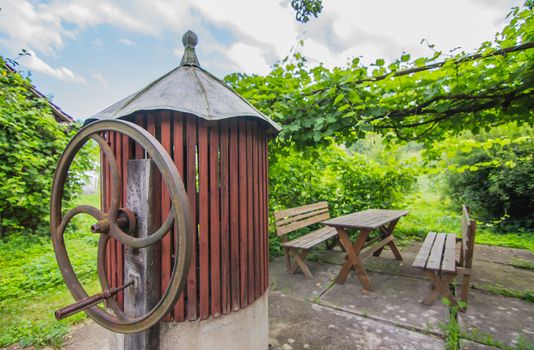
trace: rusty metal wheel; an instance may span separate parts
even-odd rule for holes
[[[95,322],[112,331],[122,333],[133,333],[145,330],[157,323],[167,314],[176,301],[185,285],[191,257],[192,234],[193,230],[188,199],[180,176],[171,158],[158,141],[144,129],[130,122],[118,120],[96,121],[84,127],[77,133],[67,146],[59,161],[54,177],[50,207],[50,225],[53,244],[57,261],[65,282],[76,302],[68,314],[72,314],[83,309]],[[112,296],[124,288],[139,288],[130,281],[125,281],[123,287],[110,289],[107,280],[105,265],[105,250],[111,236],[130,248],[144,248],[159,242],[172,227],[174,222],[174,247],[175,255],[172,274],[167,288],[158,303],[145,315],[134,318],[125,314]],[[169,192],[172,206],[169,216],[157,231],[145,238],[137,238],[129,235],[135,228],[135,214],[126,208],[119,208],[122,188],[117,163],[112,150],[105,140],[100,135],[105,132],[115,132],[125,135],[142,146],[158,168]],[[111,181],[110,207],[107,212],[88,205],[80,205],[62,215],[62,200],[66,178],[71,164],[76,154],[89,139],[96,140],[110,167]],[[98,273],[103,292],[96,296],[90,297],[78,280],[68,256],[64,239],[65,229],[72,218],[81,213],[89,214],[98,221],[91,227],[91,231],[100,234],[98,246]],[[106,298],[113,313],[95,305]],[[128,233],[123,231],[126,226]]]

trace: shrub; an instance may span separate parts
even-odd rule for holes
[[[287,147],[270,151],[269,178],[269,190],[270,212],[277,211],[286,208],[309,204],[320,201],[328,201],[332,216],[337,216],[369,208],[394,208],[399,205],[403,194],[409,191],[415,182],[415,173],[413,167],[407,162],[401,162],[391,157],[379,162],[360,154],[351,154],[347,151],[335,146],[324,148],[299,148]],[[271,249],[275,254],[279,249],[279,242],[274,236],[271,240]]]
[[[449,161],[452,165],[447,175],[448,191],[452,199],[457,205],[464,203],[470,205],[481,221],[498,223],[501,229],[509,230],[519,228],[534,229],[534,138],[531,136],[534,130],[526,126],[519,128],[514,125],[510,125],[487,133],[483,133],[474,137],[468,137],[458,142],[458,149]]]
[[[36,97],[30,90],[30,80],[6,68],[4,61],[0,56],[0,199],[0,237],[23,230],[27,232],[48,232],[48,219],[50,190],[54,171],[60,155],[78,125],[73,125],[68,127],[57,123],[53,117],[46,99]],[[79,193],[84,179],[83,170],[89,166],[89,152],[85,151],[78,156],[70,174],[66,192],[67,200]]]

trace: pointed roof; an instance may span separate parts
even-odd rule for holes
[[[139,111],[166,109],[192,114],[207,120],[218,120],[236,117],[251,117],[263,120],[272,132],[276,134],[282,129],[268,117],[259,111],[222,81],[200,67],[195,51],[195,47],[198,41],[196,34],[188,30],[181,39],[184,45],[184,55],[179,66],[151,83],[144,88],[112,105],[86,120],[86,124],[98,119],[112,119],[125,117]]]

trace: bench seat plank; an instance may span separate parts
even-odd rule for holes
[[[433,246],[436,235],[436,233],[434,232],[430,232],[426,237],[424,242],[415,259],[413,265],[415,267],[421,268],[425,268],[426,264],[427,261],[431,251],[432,246]]]
[[[311,232],[287,242],[280,244],[284,247],[299,248],[308,249],[328,239],[337,235],[337,231],[330,227],[324,227],[317,230]]]
[[[441,263],[443,256],[443,251],[445,243],[446,233],[437,233],[436,237],[433,245],[427,262],[425,268],[430,270],[434,270],[438,271],[441,267]]]
[[[456,234],[446,234],[446,239],[442,262],[441,271],[445,272],[454,273],[456,270],[455,256],[456,256]]]

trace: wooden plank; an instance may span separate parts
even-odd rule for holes
[[[356,238],[355,244],[352,244],[347,233],[344,229],[338,228],[337,229],[340,241],[347,253],[347,259],[343,265],[336,279],[336,283],[340,284],[344,283],[351,269],[354,269],[357,277],[365,290],[372,291],[373,287],[363,265],[358,256],[362,247],[371,230],[362,230]]]
[[[176,167],[181,177],[181,179],[185,179],[184,168],[184,140],[183,135],[184,131],[183,126],[183,116],[178,112],[173,112],[173,160]],[[187,291],[185,287],[174,307],[173,313],[174,315],[174,320],[179,322],[185,320],[185,299]],[[173,228],[174,231],[174,225]]]
[[[442,261],[445,242],[445,238],[446,234],[442,233],[437,233],[436,237],[429,256],[427,263],[425,267],[427,269],[436,270],[440,270]]]
[[[256,122],[253,129],[253,156],[251,160],[253,163],[253,177],[254,181],[253,185],[254,201],[254,211],[253,215],[254,221],[254,256],[255,278],[254,288],[255,300],[260,296],[260,283],[261,279],[260,258],[260,235],[259,228],[260,224],[259,217],[259,206],[260,202],[259,193],[259,157],[258,136],[259,132]]]
[[[230,312],[231,308],[230,277],[230,255],[229,222],[230,213],[229,212],[229,146],[228,121],[225,120],[220,123],[220,161],[221,167],[220,171],[221,211],[221,266],[222,270],[221,277],[221,301],[223,314]]]
[[[189,116],[185,118],[186,132],[186,182],[187,194],[191,210],[191,219],[194,230],[193,235],[193,241],[191,255],[192,255],[187,285],[187,317],[190,321],[198,318],[197,309],[197,247],[198,243],[197,218],[197,187],[196,182],[197,178],[196,167],[196,148],[197,134],[196,117]]]
[[[145,151],[139,143],[135,143],[135,159],[143,159]],[[145,126],[145,120],[144,116],[140,113],[135,114],[135,123],[140,126],[144,128]]]
[[[263,154],[264,160],[264,180],[263,184],[264,192],[264,218],[263,222],[264,226],[264,239],[265,237],[264,248],[265,253],[264,260],[264,293],[269,285],[269,228],[268,217],[269,213],[268,202],[268,162],[268,137],[266,133],[267,132],[263,132],[263,140],[264,150]]]
[[[210,235],[211,253],[210,257],[211,275],[211,313],[215,318],[221,314],[221,262],[220,209],[219,167],[219,129],[218,124],[213,124],[209,131],[209,172],[210,176],[209,180],[210,192]]]
[[[122,151],[121,149],[122,157],[122,190],[122,202],[124,207],[127,207],[126,203],[127,203],[128,164],[131,157],[131,141],[128,136],[122,134]],[[121,243],[119,243],[120,248],[118,252],[118,258],[119,262],[118,267],[118,278],[121,284],[124,284],[124,252],[125,246]],[[124,293],[120,292],[118,295],[118,299],[120,307],[123,308],[124,304]]]
[[[248,303],[248,280],[247,282],[248,272],[247,251],[248,247],[247,232],[248,228],[247,215],[247,194],[246,165],[247,161],[246,154],[246,120],[239,120],[238,152],[239,166],[239,183],[238,185],[239,197],[239,251],[240,255],[239,259],[240,281],[240,303],[241,307],[245,307]]]
[[[236,311],[240,308],[240,289],[239,246],[239,190],[238,185],[239,169],[240,167],[238,157],[238,127],[237,120],[230,120],[230,127],[229,146],[230,152],[229,156],[230,174],[230,265],[232,310]]]
[[[287,242],[281,244],[282,246],[289,247],[309,249],[316,245],[317,245],[332,237],[337,235],[336,229],[326,230],[320,229],[300,237],[291,241]]]
[[[132,317],[139,317],[145,315],[156,305],[160,298],[161,292],[160,264],[161,260],[160,253],[160,246],[156,244],[149,247],[138,249],[126,248],[125,253],[126,257],[125,266],[125,274],[127,282],[133,280],[142,288],[126,288],[124,295],[125,303],[124,307],[126,314]],[[156,189],[159,185],[156,178],[156,167],[152,160],[129,160],[128,165],[127,207],[137,214],[137,231],[133,234],[137,237],[146,237],[155,231],[158,227],[157,220],[153,215],[153,208],[159,200],[156,196]],[[159,349],[159,323],[146,331],[125,335],[123,349],[140,349],[155,350]]]
[[[328,202],[319,202],[317,203],[311,204],[297,207],[291,208],[276,212],[274,214],[275,219],[277,220],[288,217],[293,215],[302,214],[309,211],[321,209],[328,208]]]
[[[200,319],[205,319],[209,317],[209,309],[210,301],[209,294],[210,290],[209,281],[209,210],[210,204],[209,200],[208,163],[208,139],[206,121],[201,118],[198,123],[198,151],[199,201],[198,205],[199,217],[199,270],[200,306],[199,311],[200,315]]]
[[[117,248],[117,240],[113,238],[110,238],[111,248],[111,288],[117,288],[117,256],[116,252]],[[116,160],[117,160],[117,141],[116,143],[117,136],[117,132],[111,132],[110,140],[111,142],[111,147],[115,156]],[[118,166],[121,162],[117,161]],[[120,177],[120,172],[119,175]]]
[[[171,248],[173,244],[170,233],[168,233],[161,239],[161,285],[162,293],[164,293],[168,287],[171,274]],[[161,119],[160,132],[161,144],[169,155],[172,153],[171,136],[171,126],[170,111],[161,111]],[[160,222],[165,222],[171,210],[171,203],[169,191],[164,181],[161,181],[160,187],[161,195],[161,211]],[[172,309],[169,314],[164,316],[163,321],[170,321],[172,317]]]
[[[370,247],[360,254],[359,256],[362,261],[367,258],[369,257],[375,252],[381,249],[390,242],[394,241],[393,240],[393,236],[391,235],[385,238],[372,247]]]
[[[248,284],[247,288],[248,294],[248,303],[250,304],[255,300],[254,287],[254,276],[255,271],[254,260],[254,224],[253,220],[254,206],[253,183],[254,182],[253,173],[253,149],[252,145],[253,141],[253,122],[247,120],[247,134],[246,136],[247,140],[246,155],[247,163],[246,161],[247,175],[246,174],[247,182],[247,239],[248,245],[247,249],[248,257],[247,255],[248,267]]]
[[[266,200],[264,191],[266,182],[267,182],[266,177],[264,165],[264,149],[265,143],[263,130],[259,130],[259,145],[260,167],[259,174],[260,172],[259,182],[260,180],[260,219],[260,238],[261,246],[260,257],[261,261],[260,268],[262,275],[260,286],[260,294],[263,294],[266,288],[265,268],[266,266],[266,243],[267,239],[265,229],[265,224],[266,218],[265,214]]]
[[[441,271],[454,273],[456,269],[456,235],[452,234],[445,234],[446,238],[444,251],[442,263],[441,267]]]
[[[320,209],[302,214],[288,217],[289,218],[285,219],[275,222],[276,226],[278,227],[282,227],[286,225],[295,221],[297,221],[325,213],[326,213],[330,212],[328,208],[320,208]]]
[[[338,217],[324,221],[322,224],[335,227],[358,229],[375,229],[403,216],[408,214],[408,211],[402,210],[369,209],[364,211],[354,213]]]
[[[291,223],[291,224],[278,228],[277,231],[278,236],[280,236],[294,231],[298,229],[306,227],[313,224],[321,222],[329,218],[330,216],[328,212],[300,221]]]
[[[434,243],[436,237],[436,233],[435,232],[431,232],[427,234],[427,235],[424,242],[417,255],[412,266],[415,267],[421,268],[425,268],[431,249]]]
[[[103,179],[105,189],[104,194],[104,206],[103,208],[105,212],[109,212],[110,201],[111,185],[111,181],[110,168],[108,162],[107,157],[104,156],[105,161],[104,168],[104,181]],[[108,240],[106,246],[106,260],[105,264],[106,278],[108,285],[111,285],[111,247],[110,240]],[[107,144],[110,145],[110,132],[106,132],[105,137]]]

